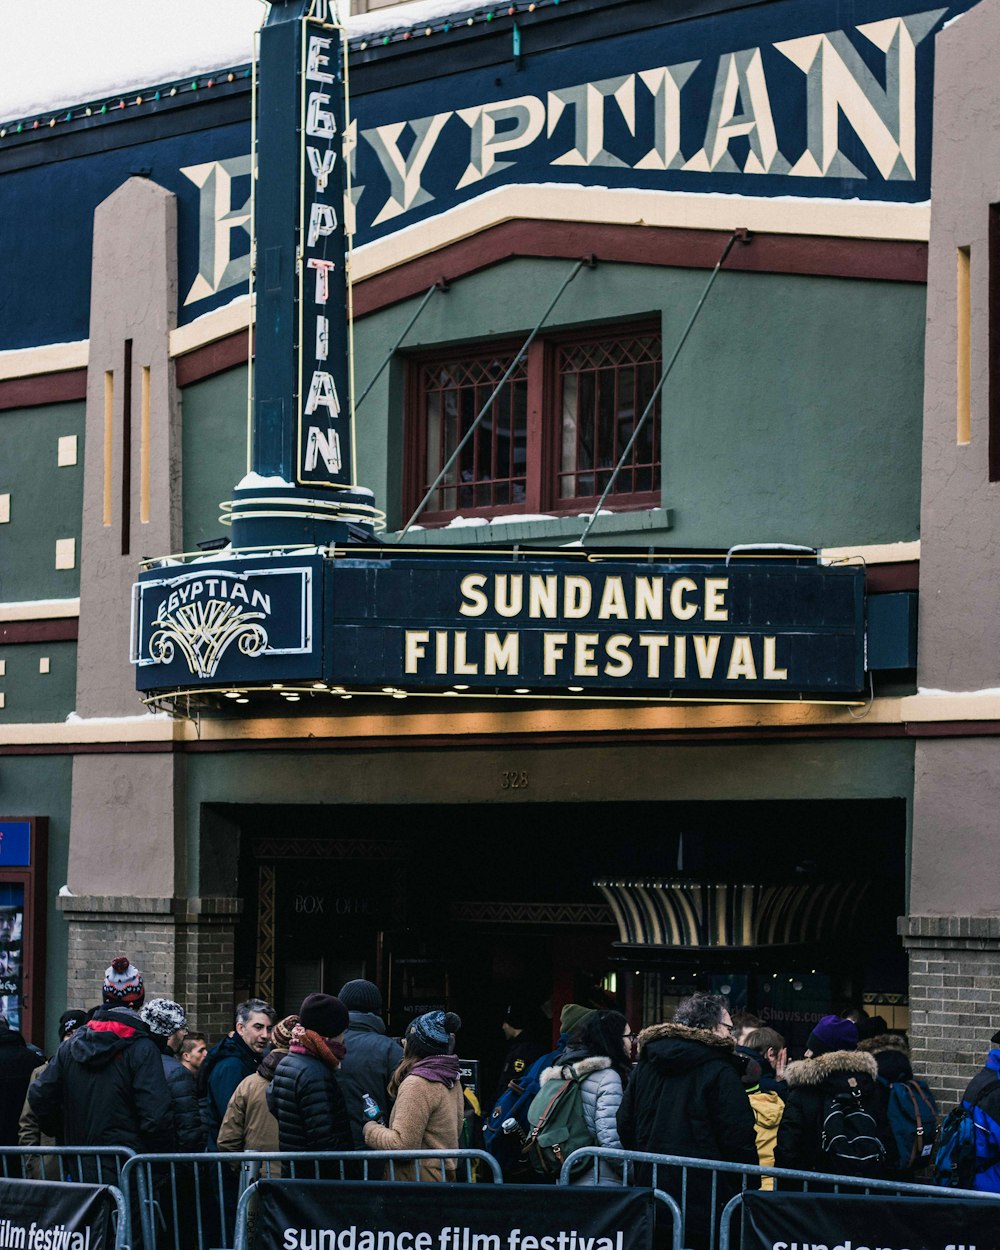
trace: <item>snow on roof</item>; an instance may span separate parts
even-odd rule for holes
[[[268,12],[265,0],[100,0],[96,5],[73,0],[49,0],[41,7],[36,0],[1,0],[5,31],[0,42],[0,118],[10,120],[246,63],[253,58],[255,34]],[[412,0],[348,18],[347,29],[352,42],[429,22],[445,16],[473,14],[477,9],[476,0]]]
[[[0,43],[0,117],[8,119],[89,101],[104,96],[247,62],[252,59],[254,36],[267,11],[262,0],[105,0],[93,5],[74,0],[49,0],[41,7],[36,0],[3,0],[4,33]]]

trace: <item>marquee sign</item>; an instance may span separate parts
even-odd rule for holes
[[[864,574],[858,567],[829,567],[794,561],[605,561],[539,556],[470,558],[417,552],[392,552],[380,557],[311,557],[307,560],[205,562],[179,571],[155,569],[141,575],[134,594],[134,654],[140,691],[213,688],[315,680],[343,689],[439,692],[457,688],[474,692],[727,699],[852,698],[863,688]]]

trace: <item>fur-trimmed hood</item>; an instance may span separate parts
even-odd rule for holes
[[[886,1051],[898,1051],[909,1057],[910,1052],[908,1044],[905,1038],[897,1034],[883,1034],[865,1039],[859,1042],[859,1050],[876,1055]]]
[[[640,1053],[647,1044],[666,1038],[678,1039],[721,1048],[727,1051],[733,1051],[735,1044],[732,1037],[722,1037],[711,1031],[668,1022],[650,1026],[640,1032],[637,1043]]]
[[[582,1079],[593,1072],[609,1069],[611,1065],[611,1059],[606,1056],[588,1056],[577,1060],[548,1067],[541,1072],[539,1080],[541,1086],[548,1080],[565,1080],[569,1076],[578,1079]]]
[[[707,1064],[720,1063],[732,1065],[734,1044],[732,1037],[720,1037],[710,1030],[691,1027],[675,1023],[664,1023],[642,1030],[638,1040],[640,1064],[650,1063],[663,1077],[675,1078]]]
[[[789,1087],[817,1087],[839,1076],[863,1076],[874,1082],[878,1074],[877,1064],[873,1055],[862,1051],[833,1051],[822,1055],[789,1063],[785,1069],[784,1078]]]

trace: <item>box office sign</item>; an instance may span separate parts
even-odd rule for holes
[[[137,667],[137,686],[139,690],[278,681],[290,676],[302,680],[321,677],[323,646],[318,645],[322,590],[323,560],[318,556],[300,558],[227,561],[207,561],[181,569],[174,565],[147,571],[133,587],[132,620],[132,661]]]
[[[261,1181],[257,1187],[258,1207],[251,1250],[651,1250],[653,1197],[649,1190],[463,1185],[458,1187],[395,1182]],[[422,1168],[440,1168],[440,1161],[424,1161]]]
[[[138,689],[146,691],[314,680],[353,689],[481,690],[493,693],[597,693],[605,697],[850,698],[863,688],[864,576],[862,569],[778,560],[741,563],[565,560],[537,557],[470,560],[464,553],[443,557],[407,553],[379,558],[209,562],[177,572],[152,569],[135,586],[133,634]]]

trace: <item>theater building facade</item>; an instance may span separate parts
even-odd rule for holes
[[[123,950],[209,1034],[228,1030],[233,1003],[253,992],[290,1011],[304,994],[363,974],[383,984],[391,1027],[433,1004],[466,1018],[465,1053],[490,1058],[506,1003],[619,1002],[635,1026],[660,1018],[691,986],[722,988],[798,1042],[823,1012],[857,1004],[910,1032],[918,1065],[951,1097],[1000,1025],[1000,900],[993,840],[997,723],[993,491],[998,465],[990,322],[999,194],[988,49],[997,45],[998,4],[909,9],[898,0],[864,0],[843,27],[810,0],[715,10],[564,0],[421,18],[418,7],[351,20],[349,121],[336,118],[335,44],[302,54],[302,149],[289,111],[286,172],[304,161],[296,266],[269,235],[297,178],[272,178],[261,145],[281,132],[264,95],[257,147],[263,188],[252,208],[250,63],[0,124],[0,210],[8,235],[0,326],[0,928],[6,1006],[40,1043],[66,1004],[92,1004],[109,958]],[[338,359],[338,251],[351,234],[352,343]],[[331,497],[352,502],[322,543],[303,535]],[[272,366],[286,331],[296,351],[288,387]],[[248,427],[248,359],[255,320],[257,369]]]

